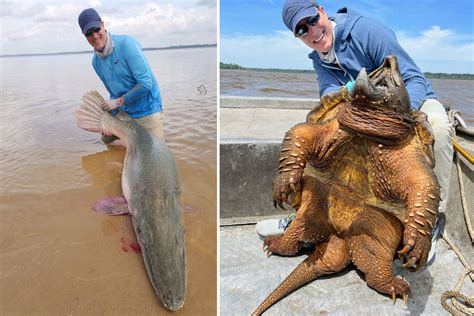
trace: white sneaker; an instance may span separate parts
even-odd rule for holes
[[[428,257],[426,266],[429,266],[433,264],[435,258],[436,252],[436,246],[437,242],[441,235],[441,231],[444,227],[444,216],[440,215],[433,229],[432,234],[431,248]]]
[[[273,219],[265,220],[261,221],[256,224],[256,231],[260,238],[263,240],[268,236],[278,235],[282,235],[291,222],[295,218],[295,214],[292,214],[282,219]]]

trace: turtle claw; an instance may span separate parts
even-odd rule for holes
[[[297,191],[294,183],[291,182],[289,185],[292,191],[296,193]]]
[[[392,286],[392,293],[391,291],[392,297],[392,302],[394,306],[396,302],[396,293],[394,288]],[[407,303],[407,296],[406,292],[403,292],[402,295],[403,301],[403,303],[406,307]]]
[[[263,251],[267,257],[270,257],[272,254],[272,252],[268,249],[269,247],[265,242],[263,245]]]
[[[281,200],[278,200],[277,202],[279,207],[284,210],[286,210]]]
[[[401,266],[406,269],[407,269],[412,267],[417,261],[418,260],[414,257],[411,257],[406,263]]]
[[[391,294],[393,304],[395,305],[397,295],[400,295],[402,297],[404,306],[405,305],[407,305],[407,292],[411,298],[411,289],[408,283],[402,277],[398,276],[396,276],[392,281],[392,283],[389,289],[389,294]]]
[[[406,245],[403,247],[404,248],[399,251],[398,252],[400,258],[401,260],[401,256],[402,257],[412,249],[413,248],[409,245]]]

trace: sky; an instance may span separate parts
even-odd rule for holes
[[[339,8],[348,7],[385,24],[394,31],[400,44],[410,55],[423,72],[466,73],[474,74],[474,0],[452,0],[448,1],[432,0],[354,0],[348,1],[330,0],[322,1],[317,2],[324,7],[329,16],[335,14]],[[283,23],[281,17],[282,0],[220,0],[220,42],[221,62],[234,63],[246,67],[296,69],[312,69],[312,62],[306,57],[311,50],[292,35]]]
[[[78,17],[81,11],[91,7],[97,10],[101,16],[107,30],[114,34],[125,34],[130,35],[137,39],[144,48],[153,47],[165,47],[177,45],[208,44],[217,44],[217,5],[216,0],[174,0],[162,1],[120,0],[116,1],[96,0],[81,0],[73,1],[49,0],[45,1],[33,0],[0,0],[0,55],[15,54],[49,53],[82,51],[93,50],[82,34],[78,24]]]

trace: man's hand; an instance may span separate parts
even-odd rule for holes
[[[107,101],[104,101],[101,106],[104,111],[109,111],[117,108],[120,107],[120,99],[111,99]]]
[[[113,134],[105,129],[106,128],[101,128],[101,129],[100,131],[103,136],[112,136]]]

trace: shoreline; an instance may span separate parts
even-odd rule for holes
[[[241,71],[264,72],[272,73],[295,74],[309,74],[316,75],[315,71],[308,69],[309,70],[303,69],[288,69],[266,68],[260,68],[242,67],[238,65],[234,68],[225,66],[223,68],[221,64],[220,70]],[[454,80],[474,80],[474,74],[465,73],[459,74],[461,73],[440,73],[424,72],[424,75],[429,79]]]
[[[90,54],[92,53],[91,49],[86,51],[63,52],[44,53],[16,54],[12,54],[0,55],[0,58],[5,57],[23,57],[46,56],[64,55],[85,54]],[[143,51],[166,50],[179,49],[206,48],[217,47],[217,44],[198,44],[194,45],[181,45],[164,47],[152,48],[154,47],[148,48],[143,48]]]

